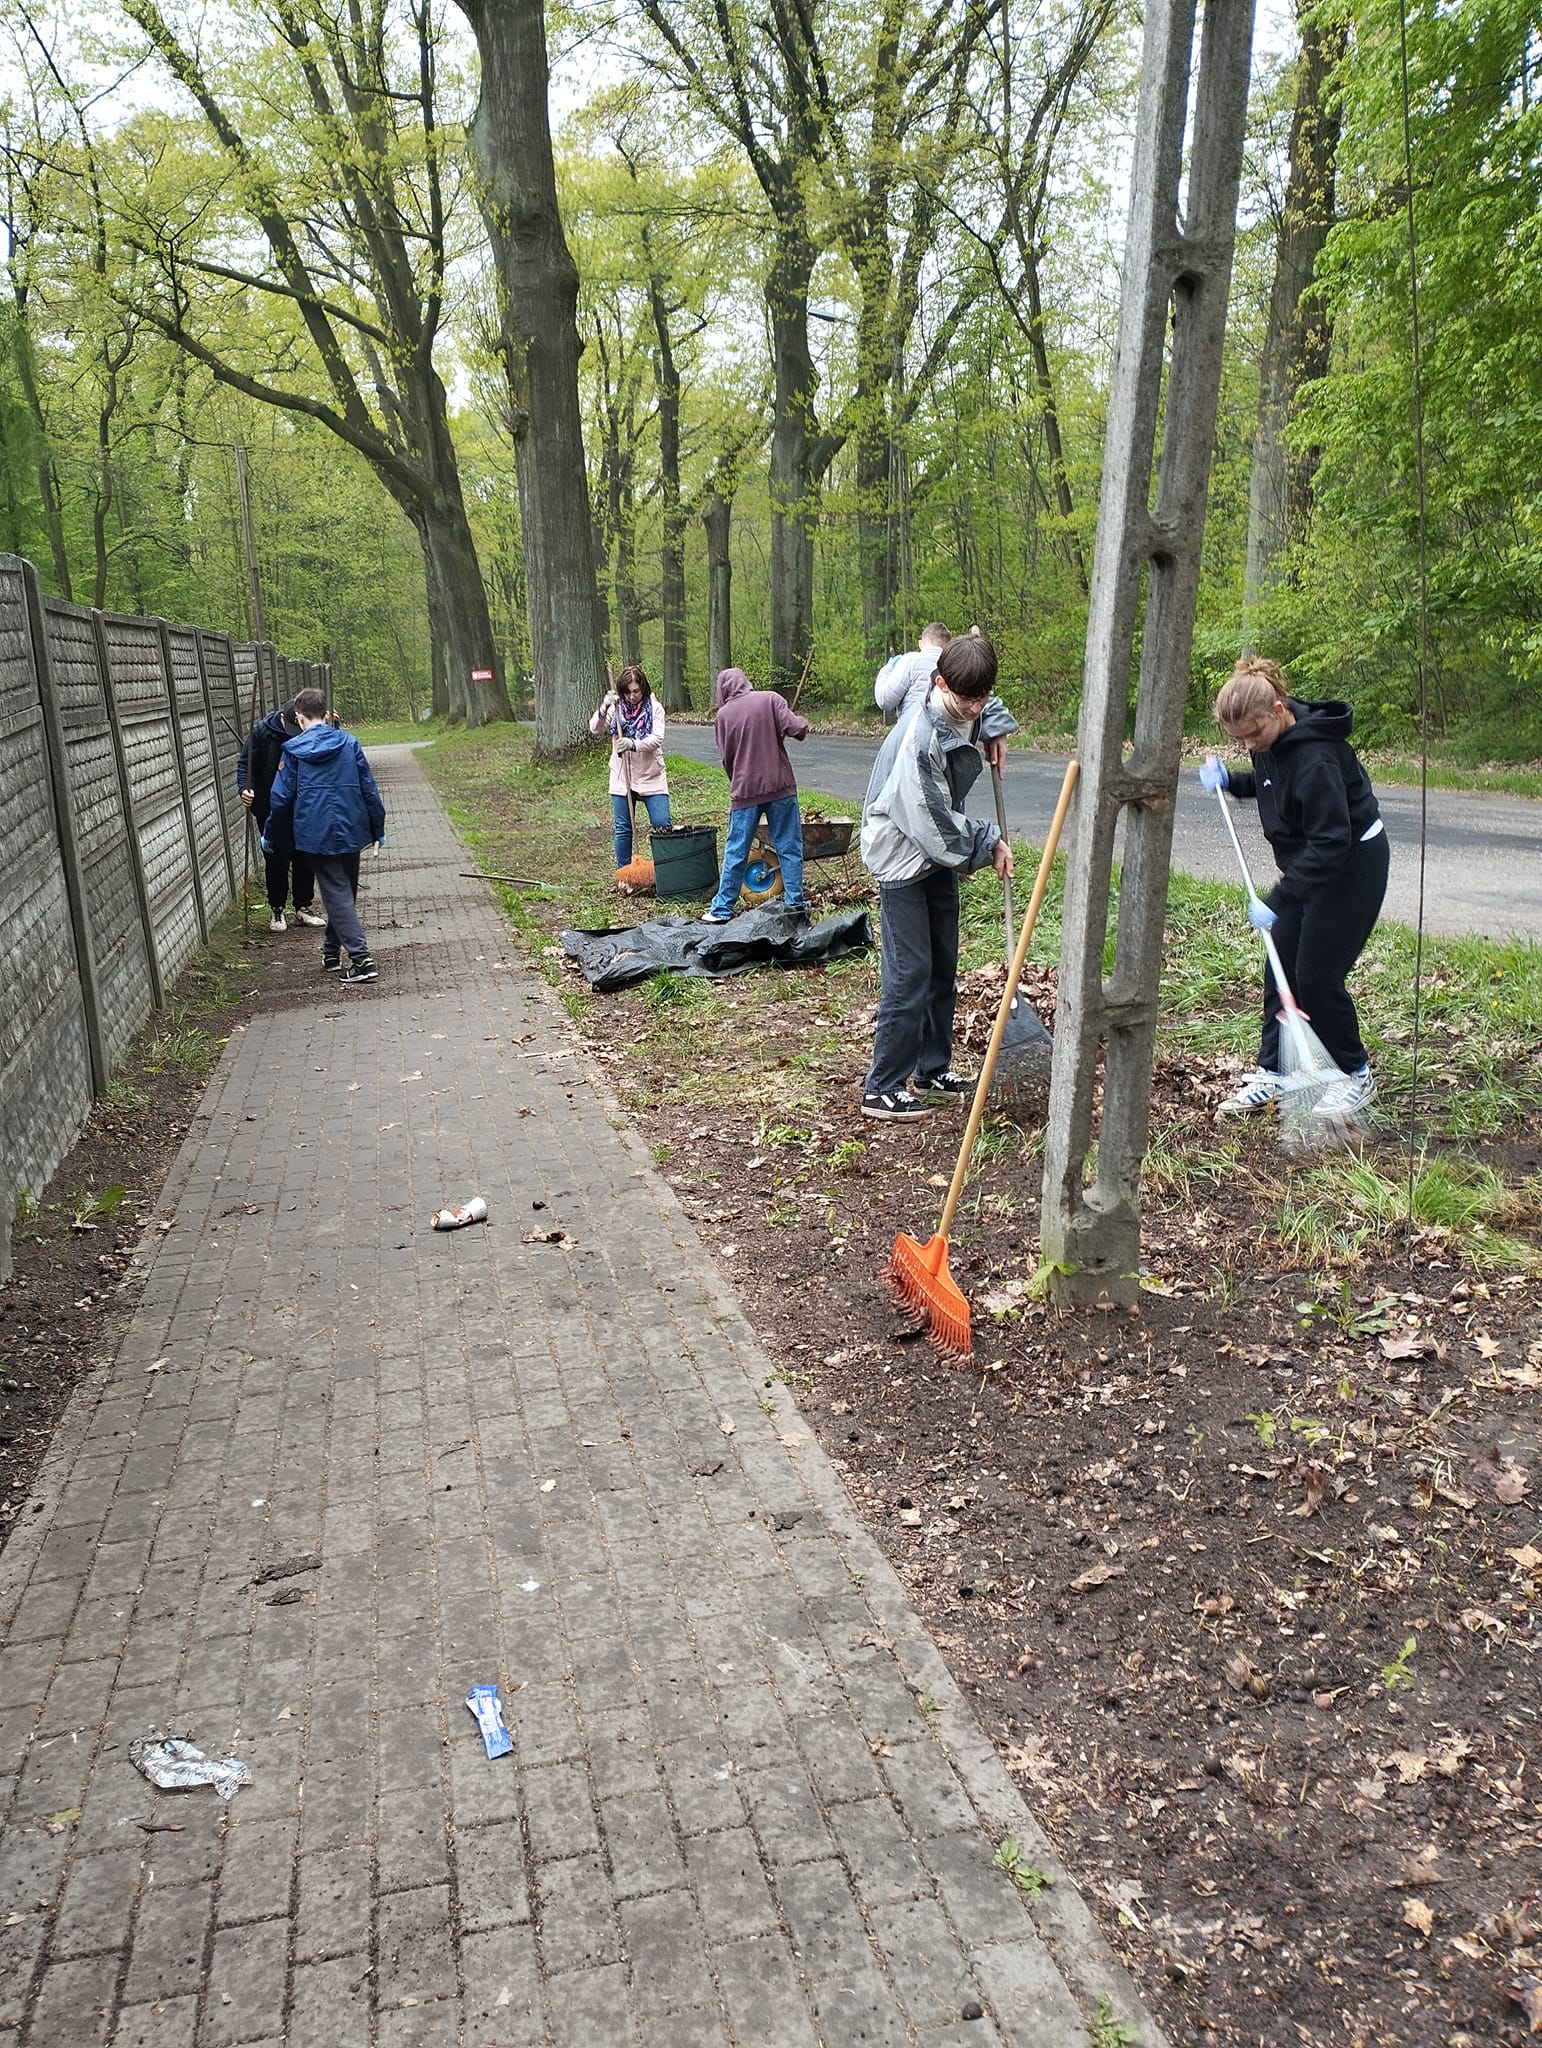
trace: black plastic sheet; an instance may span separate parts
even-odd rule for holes
[[[689,919],[659,918],[629,929],[597,931],[567,930],[558,935],[565,954],[576,962],[598,992],[611,992],[634,984],[660,971],[720,978],[763,966],[779,968],[812,967],[865,952],[873,943],[868,913],[853,909],[811,925],[804,916],[773,907],[760,907],[737,915],[720,927]]]

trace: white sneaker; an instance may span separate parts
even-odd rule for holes
[[[285,933],[288,928],[283,911],[279,910],[272,913],[268,927],[271,933],[280,934]]]
[[[1350,1119],[1368,1106],[1379,1091],[1367,1062],[1352,1073],[1330,1085],[1314,1106],[1314,1114],[1326,1118]]]
[[[1215,1113],[1218,1118],[1235,1118],[1257,1114],[1271,1107],[1278,1099],[1282,1086],[1281,1076],[1267,1070],[1259,1069],[1243,1078],[1233,1093],[1219,1104]]]
[[[303,908],[296,907],[294,914],[298,923],[315,928],[324,928],[327,921],[324,915],[319,915],[310,905]]]

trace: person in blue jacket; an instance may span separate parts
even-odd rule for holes
[[[297,695],[294,706],[300,732],[285,744],[271,795],[268,832],[288,832],[296,849],[308,855],[327,916],[322,959],[323,970],[338,970],[345,950],[351,963],[340,973],[343,982],[373,982],[378,973],[356,910],[360,852],[368,843],[385,844],[385,809],[363,749],[351,734],[330,725],[323,693],[308,688]]]
[[[292,702],[256,720],[241,746],[236,771],[237,794],[256,824],[260,838],[265,837],[272,789],[283,745],[300,730]],[[270,905],[270,931],[283,934],[288,928],[284,912],[292,881],[295,918],[300,923],[320,927],[326,920],[314,911],[314,880],[308,860],[279,835],[270,840],[265,865],[266,894]]]

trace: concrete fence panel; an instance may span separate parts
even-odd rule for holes
[[[26,577],[29,566],[14,557],[0,557],[0,871],[7,879],[0,925],[0,1201],[0,1274],[9,1269],[8,1245],[17,1189],[42,1186],[64,1156],[93,1097],[92,1060],[70,887],[58,817],[48,727],[33,642]]]
[[[44,597],[32,564],[0,554],[0,872],[6,879],[0,918],[0,1280],[10,1271],[11,1226],[20,1190],[41,1188],[64,1158],[94,1097],[108,1087],[111,1068],[237,893],[243,872],[246,814],[236,791],[236,760],[253,715],[275,708],[319,670],[220,632],[93,610]]]

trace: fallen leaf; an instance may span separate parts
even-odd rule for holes
[[[1452,1780],[1458,1776],[1472,1751],[1472,1742],[1465,1735],[1454,1735],[1444,1747],[1436,1758],[1436,1768],[1441,1776]]]
[[[1290,1511],[1293,1517],[1300,1518],[1310,1517],[1317,1510],[1328,1495],[1330,1487],[1329,1475],[1323,1467],[1307,1462],[1300,1468],[1300,1476],[1303,1488],[1303,1498],[1301,1503]]]
[[[57,1811],[41,1820],[39,1824],[51,1835],[59,1835],[64,1833],[82,1817],[82,1809],[77,1806]]]
[[[1534,2036],[1542,2034],[1542,1976],[1532,1974],[1519,1977],[1507,1985],[1507,1997],[1520,2009],[1526,2020],[1528,2033]]]
[[[732,1419],[726,1415],[721,1415],[719,1421],[720,1432],[727,1436],[732,1436],[735,1432],[736,1425]]]
[[[1391,1361],[1413,1360],[1435,1352],[1437,1348],[1435,1339],[1426,1333],[1415,1331],[1406,1331],[1393,1336],[1383,1336],[1377,1341],[1384,1357]]]
[[[1486,1360],[1496,1357],[1500,1349],[1498,1342],[1486,1332],[1478,1332],[1472,1340],[1480,1356]]]
[[[1028,1734],[1021,1744],[1008,1744],[1003,1754],[1003,1759],[1009,1772],[1026,1779],[1039,1789],[1048,1789],[1056,1782],[1057,1773],[1042,1738]]]
[[[1403,1907],[1403,1922],[1413,1928],[1421,1937],[1428,1939],[1433,1930],[1434,1916],[1430,1908],[1422,1899],[1416,1897],[1405,1899]]]
[[[1270,1687],[1270,1681],[1267,1675],[1258,1671],[1250,1659],[1244,1652],[1238,1651],[1227,1662],[1225,1668],[1225,1679],[1234,1689],[1247,1692],[1256,1699],[1261,1700],[1267,1697]]]
[[[1518,1504],[1530,1489],[1530,1476],[1494,1445],[1485,1455],[1478,1468],[1481,1475],[1487,1479],[1497,1499],[1506,1504]]]
[[[880,1739],[869,1740],[869,1750],[872,1755],[882,1758],[889,1758],[895,1755],[890,1745]]]
[[[1126,1573],[1126,1566],[1099,1562],[1070,1583],[1069,1590],[1083,1592],[1093,1590]]]
[[[1422,1780],[1428,1767],[1429,1759],[1423,1752],[1399,1750],[1391,1753],[1386,1761],[1396,1771],[1399,1782],[1404,1785],[1416,1784]]]

